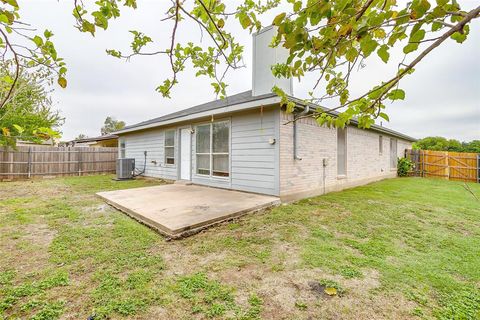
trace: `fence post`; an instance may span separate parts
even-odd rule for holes
[[[14,177],[15,176],[11,173],[14,173],[13,167],[14,165],[14,157],[13,150],[10,150],[9,153],[9,172],[8,179],[13,179]]]
[[[82,152],[81,148],[79,148],[78,153],[78,176],[81,176],[82,168]]]
[[[446,179],[449,180],[450,178],[450,172],[449,157],[449,153],[447,150],[445,153],[445,157],[446,173]]]
[[[477,155],[477,183],[480,183],[480,153],[478,154]]]
[[[424,155],[423,150],[419,150],[419,166],[420,168],[420,164],[421,162],[421,167],[420,176],[423,177],[424,177]]]
[[[28,173],[28,179],[32,178],[31,177],[31,173],[32,159],[32,150],[31,145],[28,150],[28,165],[27,163],[28,169],[27,167]]]
[[[67,166],[67,170],[66,175],[70,175],[71,173],[71,152],[70,147],[67,147],[67,157],[68,161]]]

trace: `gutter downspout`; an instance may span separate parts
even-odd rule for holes
[[[310,107],[307,105],[306,105],[301,113],[297,114],[294,114],[293,131],[293,146],[294,160],[302,160],[302,158],[298,156],[297,143],[298,134],[297,131],[297,118],[302,116],[308,114]]]

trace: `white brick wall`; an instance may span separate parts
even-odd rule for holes
[[[283,199],[288,200],[324,193],[324,182],[326,192],[338,190],[353,186],[362,184],[396,175],[396,170],[390,168],[390,137],[383,134],[383,153],[379,154],[379,133],[371,130],[364,130],[351,126],[347,128],[346,136],[347,150],[347,175],[342,177],[337,176],[337,130],[319,126],[313,118],[302,119],[297,121],[297,131],[298,135],[297,144],[298,155],[303,160],[294,160],[293,147],[293,123],[285,124],[294,117],[282,111],[280,115],[280,194]],[[397,156],[403,156],[404,148],[411,148],[411,143],[397,138]],[[327,166],[325,170],[325,178],[322,163],[323,158],[327,159]]]

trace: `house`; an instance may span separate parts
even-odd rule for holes
[[[77,147],[117,147],[118,145],[118,137],[117,135],[109,134],[110,135],[105,135],[96,137],[79,139],[74,140],[67,142],[66,146]]]
[[[268,46],[275,32],[274,28],[267,28],[254,35],[253,85],[251,90],[136,124],[115,132],[119,137],[119,157],[136,158],[137,167],[142,171],[145,162],[145,176],[177,180],[188,180],[195,184],[279,196],[283,202],[342,189],[396,176],[397,157],[402,157],[415,139],[401,133],[376,125],[367,130],[357,128],[355,120],[345,129],[328,128],[317,124],[313,118],[303,118],[292,122],[294,115],[286,112],[280,105],[280,97],[270,92],[275,84],[292,96],[292,79],[277,79],[271,73],[270,66],[285,59],[288,54],[284,48],[272,48]],[[312,111],[316,106],[306,105],[299,99],[292,98],[297,104],[296,113]]]

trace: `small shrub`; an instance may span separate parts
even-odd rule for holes
[[[399,177],[403,177],[407,176],[410,171],[413,167],[413,162],[406,158],[398,158],[397,171],[397,173]]]

